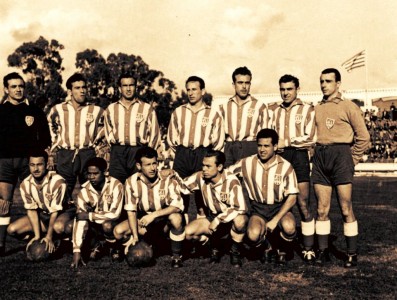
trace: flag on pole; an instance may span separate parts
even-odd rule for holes
[[[351,72],[352,70],[357,68],[364,67],[366,62],[365,51],[366,50],[363,50],[344,62],[341,66],[346,67],[344,68],[348,71],[346,72]]]

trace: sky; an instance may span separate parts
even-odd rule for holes
[[[1,78],[8,73],[15,70],[7,66],[7,57],[24,42],[34,42],[41,36],[48,40],[55,39],[66,47],[61,53],[65,69],[63,76],[64,81],[76,71],[75,62],[76,54],[87,49],[95,49],[106,58],[111,53],[123,53],[141,56],[150,68],[163,72],[165,77],[175,82],[179,89],[183,89],[186,78],[194,74],[201,77],[206,81],[206,90],[216,96],[234,94],[231,75],[237,67],[246,66],[253,72],[251,94],[278,93],[278,79],[285,74],[292,74],[300,79],[301,91],[319,91],[319,74],[326,67],[336,67],[342,72],[342,89],[386,88],[397,87],[397,1],[393,0],[336,0],[332,1],[318,0],[261,0],[254,1],[178,0],[117,0],[113,1],[91,0],[57,0],[15,1],[0,0],[0,74]],[[367,66],[348,73],[340,66],[343,62],[364,49],[367,54]]]

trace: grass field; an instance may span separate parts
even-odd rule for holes
[[[304,265],[297,253],[286,266],[262,265],[259,261],[244,259],[243,268],[238,269],[230,267],[229,258],[226,254],[219,265],[209,267],[207,259],[185,259],[183,268],[173,270],[170,266],[170,257],[166,255],[159,257],[155,265],[149,268],[133,270],[124,262],[114,264],[108,256],[96,262],[90,262],[77,272],[69,268],[73,256],[67,254],[56,260],[40,263],[32,263],[27,261],[23,250],[26,243],[9,238],[7,246],[7,256],[0,259],[0,299],[154,299],[289,299],[397,299],[397,233],[397,178],[365,177],[356,177],[354,185],[354,209],[359,222],[359,266],[354,269],[344,269],[341,255],[345,248],[341,216],[335,198],[331,210],[333,256],[331,263],[323,267]],[[18,205],[14,205],[14,211],[18,210]]]

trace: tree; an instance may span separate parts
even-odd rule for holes
[[[46,112],[54,105],[61,102],[66,97],[66,93],[62,87],[62,76],[61,74],[64,69],[61,64],[63,60],[59,52],[65,47],[56,40],[49,41],[43,37],[41,35],[37,41],[24,43],[14,51],[15,52],[8,56],[8,66],[22,69],[22,72],[27,75],[26,92],[28,99],[34,102]]]

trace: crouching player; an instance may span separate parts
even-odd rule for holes
[[[171,240],[172,259],[171,264],[173,268],[178,268],[182,266],[182,259],[181,254],[182,248],[182,244],[185,238],[185,230],[183,212],[184,207],[177,180],[171,176],[162,176],[158,171],[158,159],[157,151],[149,147],[143,147],[137,151],[135,158],[138,172],[128,178],[125,185],[125,205],[124,207],[127,212],[128,219],[115,227],[114,232],[115,237],[121,242],[128,240],[125,244],[125,254],[130,246],[136,244],[141,238],[152,245],[168,232]]]
[[[85,264],[81,258],[81,250],[84,239],[88,245],[89,238],[95,238],[96,242],[91,249],[90,259],[94,260],[100,257],[103,244],[99,241],[104,238],[111,244],[115,244],[115,239],[113,235],[113,230],[120,215],[122,208],[124,190],[121,182],[115,178],[105,175],[107,164],[103,158],[95,157],[88,160],[85,167],[87,174],[87,180],[82,186],[77,198],[77,207],[76,216],[73,227],[73,261],[71,267],[77,268],[80,263]]]
[[[46,250],[50,253],[54,252],[55,248],[53,239],[54,231],[54,224],[59,212],[63,209],[63,202],[66,190],[66,182],[61,176],[52,171],[47,170],[48,155],[44,150],[30,155],[29,160],[29,167],[30,175],[21,183],[20,188],[21,195],[27,215],[18,219],[9,225],[7,231],[10,236],[23,237],[27,234],[33,233],[33,237],[28,243],[26,249],[35,241],[40,239],[45,232],[45,236],[40,240],[46,244]]]
[[[262,262],[267,262],[270,260],[271,246],[266,238],[267,234],[272,232],[279,227],[281,238],[276,237],[273,247],[277,249],[276,263],[285,264],[286,260],[286,251],[292,249],[291,243],[296,236],[296,223],[294,215],[290,211],[295,204],[298,192],[298,186],[296,176],[291,164],[280,156],[276,155],[278,140],[278,134],[273,129],[262,129],[257,135],[257,149],[258,153],[243,159],[230,167],[229,170],[242,177],[247,188],[251,202],[251,215],[248,223],[247,234],[248,243],[254,248],[257,247],[262,253]]]
[[[225,158],[225,154],[219,151],[211,150],[204,156],[202,170],[186,178],[183,182],[184,189],[190,192],[201,190],[203,196],[204,204],[208,209],[209,215],[205,218],[199,218],[193,221],[186,226],[186,240],[200,241],[204,243],[209,239],[211,247],[211,252],[210,263],[220,263],[221,238],[230,233],[232,244],[230,254],[230,258],[231,264],[237,267],[241,267],[242,263],[240,252],[240,246],[244,236],[248,219],[246,215],[247,210],[240,182],[236,176],[224,170]]]

